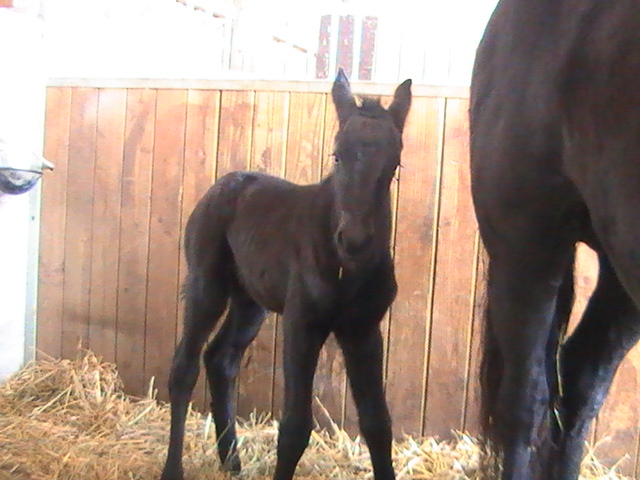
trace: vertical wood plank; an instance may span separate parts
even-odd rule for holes
[[[160,399],[167,399],[167,383],[177,328],[177,312],[179,289],[179,247],[180,241],[182,189],[187,95],[187,90],[157,90],[157,101],[151,198],[151,210],[146,328],[145,361],[145,380],[155,377]]]
[[[474,261],[476,257],[475,242],[477,227],[470,194],[468,108],[468,99],[447,99],[442,178],[442,185],[438,231],[435,285],[432,316],[424,433],[445,438],[450,437],[452,429],[461,430],[464,419],[464,398],[467,381],[466,374],[470,344],[473,307],[471,294],[475,289]]]
[[[442,142],[444,101],[430,98],[415,98],[405,127],[403,156],[400,174],[395,251],[396,272],[399,288],[398,295],[391,309],[390,320],[390,338],[387,367],[387,395],[392,416],[396,435],[406,432],[420,432],[424,407],[422,394],[424,390],[427,335],[429,328],[433,285],[434,239],[437,223],[437,205]]]
[[[640,435],[639,427],[640,423],[640,408],[638,404],[638,393],[640,386],[638,381],[640,369],[640,346],[635,346],[622,362],[617,372],[604,405],[599,414],[595,430],[595,454],[599,462],[606,466],[611,467],[619,463],[615,471],[625,476],[634,477],[637,459],[637,447]]]
[[[567,335],[571,334],[578,324],[583,315],[588,303],[597,283],[599,271],[599,264],[597,254],[584,243],[578,243],[576,247],[576,258],[574,268],[574,281],[575,297],[573,306],[567,331]],[[598,418],[592,423],[588,437],[588,442],[592,447],[595,443]]]
[[[96,160],[94,182],[91,263],[89,348],[107,362],[114,362],[116,358],[116,336],[118,292],[118,268],[122,171],[124,140],[124,129],[126,114],[126,89],[102,89],[99,96],[96,148]]]
[[[127,109],[126,113],[122,179],[122,206],[119,238],[120,252],[118,263],[118,284],[117,337],[116,360],[120,375],[127,391],[140,396],[145,392],[144,375],[145,341],[145,326],[147,295],[151,185],[156,104],[156,91],[147,89],[132,89],[127,92]]]
[[[289,116],[289,94],[285,92],[255,92],[252,132],[252,141],[249,166],[251,170],[262,172],[280,177],[284,175],[285,159],[285,154],[287,146],[287,131]]]
[[[289,94],[284,92],[256,92],[252,130],[252,142],[249,169],[254,170],[281,177],[284,173],[288,118]],[[238,415],[247,418],[253,410],[260,412],[271,412],[273,407],[274,372],[276,360],[276,353],[275,349],[279,318],[273,313],[268,315],[257,337],[245,354],[239,379]]]
[[[595,449],[596,456],[603,465],[611,467],[617,464],[616,472],[629,477],[636,477],[638,466],[638,445],[640,441],[640,409],[637,405],[637,395],[640,388],[638,381],[640,370],[640,346],[635,346],[623,361],[617,372],[606,400],[590,431],[590,440]],[[577,250],[575,273],[576,296],[570,324],[571,331],[577,325],[596,286],[599,268],[597,254],[584,244],[579,244]]]
[[[335,158],[333,155],[335,148],[335,137],[339,127],[337,115],[330,94],[327,94],[325,100],[325,109],[323,122],[324,124],[324,136],[321,157],[321,178],[325,178],[332,173],[335,163]]]
[[[48,88],[47,92],[45,122],[45,135],[44,156],[55,165],[55,171],[44,175],[42,189],[42,197],[38,301],[38,315],[36,345],[37,351],[57,358],[62,355],[64,261],[65,255],[65,242],[66,200],[68,165],[72,88]]]
[[[180,286],[184,282],[187,272],[187,267],[183,249],[184,245],[184,231],[189,217],[198,202],[211,185],[214,178],[216,155],[218,144],[218,131],[220,99],[219,91],[189,90],[187,108],[184,163],[181,225],[180,234]],[[206,376],[202,370],[192,396],[194,406],[204,412],[205,407]],[[182,334],[183,308],[182,302],[179,306],[178,319],[178,333]]]
[[[220,114],[220,120],[217,161],[217,173],[215,177],[219,178],[227,173],[238,170],[244,170],[248,169],[251,144],[251,132],[253,117],[253,99],[254,93],[249,91],[225,91],[221,93]]]
[[[597,254],[586,245],[580,242],[576,248],[576,258],[574,270],[574,277],[575,299],[571,314],[569,325],[568,333],[572,332],[580,321],[597,283],[599,268]]]
[[[311,184],[320,181],[322,156],[324,140],[324,118],[326,95],[294,92],[290,94],[288,138],[287,142],[285,176],[290,181],[300,184]]]
[[[99,90],[91,88],[78,88],[73,90],[71,110],[71,127],[69,139],[69,156],[66,200],[67,204],[64,244],[68,246],[65,250],[64,272],[64,297],[62,343],[62,355],[66,358],[75,357],[78,345],[87,348],[89,333],[89,301],[91,268],[90,259],[92,236],[93,206],[97,114]]]
[[[475,290],[472,294],[472,302],[471,339],[467,372],[467,381],[465,399],[465,413],[463,431],[472,435],[478,435],[480,431],[480,386],[479,382],[482,348],[482,335],[485,309],[486,305],[486,291],[488,259],[478,232],[476,236],[475,273]]]

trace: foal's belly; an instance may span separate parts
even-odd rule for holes
[[[263,262],[250,262],[248,257],[236,262],[236,273],[241,285],[249,296],[264,308],[279,313],[283,313],[288,287],[288,273],[286,269],[274,262],[265,261]]]
[[[289,279],[289,271],[288,260],[290,256],[288,243],[272,228],[273,222],[266,221],[251,228],[230,229],[228,239],[234,258],[234,266],[236,275],[241,285],[249,296],[264,308],[275,312],[282,313],[287,294]]]

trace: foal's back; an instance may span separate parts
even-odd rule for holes
[[[211,268],[212,257],[208,263],[205,258],[217,255],[250,296],[267,309],[282,313],[292,274],[303,272],[312,277],[329,276],[329,272],[338,269],[331,240],[331,217],[327,216],[331,202],[329,187],[326,182],[310,185],[298,185],[277,177],[257,172],[232,172],[220,178],[203,197],[194,211],[187,226],[186,241],[186,253],[190,268],[197,269],[207,264]]]

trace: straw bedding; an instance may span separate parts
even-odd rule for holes
[[[155,400],[152,386],[147,398],[141,399],[126,396],[114,365],[102,362],[90,352],[85,352],[74,360],[46,360],[30,364],[0,387],[0,479],[37,480],[125,480],[158,478],[165,458],[168,437],[169,407]],[[394,445],[395,468],[399,479],[473,479],[478,477],[479,449],[475,440],[460,433],[455,443],[440,443],[432,439],[414,439],[408,437]],[[296,479],[335,479],[372,478],[368,453],[359,439],[351,437],[335,426],[331,431],[313,431],[310,445],[299,464]],[[243,467],[241,478],[262,479],[270,478],[275,464],[275,447],[277,423],[267,417],[254,416],[240,423],[238,429]],[[227,479],[227,475],[219,471],[216,451],[214,430],[209,417],[189,411],[185,449],[185,479]],[[623,479],[599,465],[590,454],[584,464],[584,479]]]

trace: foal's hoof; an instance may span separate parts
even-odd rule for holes
[[[182,469],[169,469],[165,468],[162,473],[160,480],[183,480],[184,476]]]
[[[232,474],[232,475],[236,475],[241,473],[241,464],[240,459],[236,456],[231,457],[233,458],[228,458],[222,465],[222,470]]]

